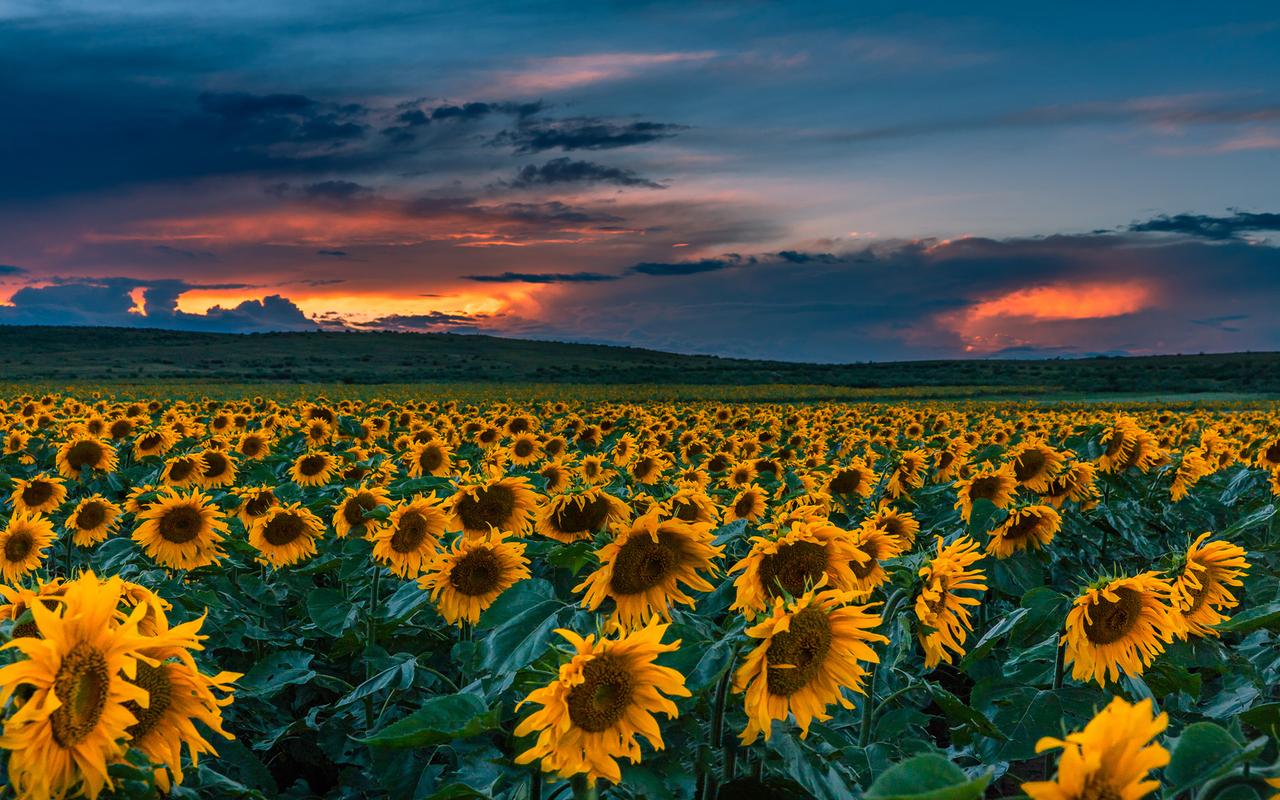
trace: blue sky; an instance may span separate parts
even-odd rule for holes
[[[1219,351],[1280,348],[1280,191],[1280,15],[1271,4],[1087,4],[1049,9],[1035,4],[553,3],[33,3],[0,1],[0,274],[0,323],[137,325],[235,331],[323,328],[469,331],[815,361],[965,356]]]

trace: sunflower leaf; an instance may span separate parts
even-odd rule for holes
[[[908,759],[893,766],[876,780],[864,796],[868,800],[975,800],[982,796],[991,778],[990,772],[971,779],[965,772],[942,756],[934,754],[925,754]]]
[[[488,709],[480,696],[468,693],[431,697],[419,709],[408,716],[383,728],[368,737],[355,739],[360,743],[378,747],[422,747],[440,745],[454,740],[468,738],[498,728],[500,723],[500,708]]]
[[[1206,722],[1197,722],[1186,727],[1170,748],[1170,761],[1164,772],[1166,779],[1173,787],[1166,796],[1173,797],[1218,775],[1235,766],[1242,758],[1245,752],[1243,746],[1226,730],[1217,724]]]

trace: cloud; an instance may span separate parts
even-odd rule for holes
[[[1261,231],[1280,231],[1280,213],[1257,213],[1236,211],[1229,216],[1215,216],[1196,214],[1161,215],[1146,221],[1131,224],[1127,230],[1135,232],[1150,232],[1171,233],[1216,240],[1238,239],[1242,233]]]
[[[490,275],[467,275],[463,278],[470,281],[489,283],[521,283],[540,284],[563,283],[603,282],[619,280],[622,276],[592,272],[558,273],[527,273],[505,272],[500,274]]]
[[[29,271],[19,266],[4,264],[0,264],[0,275],[14,275],[25,274]]]
[[[432,312],[427,314],[401,315],[388,315],[366,322],[343,322],[342,325],[363,329],[385,330],[407,332],[477,332],[482,331],[480,324],[489,317],[483,314],[475,315],[457,314],[442,312]]]
[[[345,251],[337,249],[321,249],[316,251],[317,254],[328,257],[339,258],[345,258],[350,255]]]
[[[535,123],[530,123],[499,133],[491,142],[496,145],[513,147],[516,153],[535,153],[556,149],[567,151],[613,149],[650,143],[669,138],[688,128],[683,125],[644,121],[616,122],[594,117],[580,117]]]
[[[555,57],[529,60],[520,71],[502,72],[498,77],[498,85],[501,91],[519,94],[534,94],[559,91],[598,83],[628,79],[657,68],[683,64],[700,64],[716,57],[717,52],[709,51],[698,51],[647,53],[619,52]]]
[[[517,174],[511,185],[520,188],[544,185],[587,183],[605,183],[623,186],[663,189],[663,185],[641,177],[632,170],[607,166],[587,161],[573,160],[566,157],[560,157],[549,161],[540,166],[531,164],[523,167]]]

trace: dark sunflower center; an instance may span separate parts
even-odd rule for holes
[[[1001,483],[999,479],[995,477],[984,477],[974,480],[970,487],[969,494],[971,500],[975,501],[981,499],[985,499],[994,501],[997,497],[1001,487]]]
[[[530,456],[533,452],[534,448],[533,444],[527,440],[521,440],[516,442],[513,451],[516,456],[523,458]]]
[[[851,560],[849,564],[849,568],[857,578],[864,579],[871,575],[878,565],[878,560],[880,556],[878,545],[872,541],[867,541],[860,545],[863,552],[869,556],[869,560],[861,564]]]
[[[680,536],[667,532],[660,532],[656,542],[647,535],[634,536],[621,546],[614,562],[610,586],[615,593],[624,595],[640,593],[660,583],[680,564]]]
[[[244,509],[246,516],[257,518],[263,515],[275,504],[275,497],[272,491],[266,490],[260,492],[246,502]]]
[[[1020,454],[1014,463],[1014,470],[1015,476],[1020,482],[1032,479],[1040,475],[1047,464],[1047,458],[1043,451],[1036,449],[1029,449]]]
[[[608,729],[623,718],[631,703],[634,691],[634,682],[625,662],[613,656],[603,655],[592,659],[583,668],[583,682],[571,690],[567,699],[568,713],[575,726],[591,733],[598,733]]]
[[[681,500],[676,502],[673,506],[674,517],[679,520],[686,522],[694,522],[698,520],[699,514],[699,508],[694,502]]]
[[[498,584],[503,572],[501,562],[491,548],[479,547],[470,551],[454,565],[449,575],[450,584],[459,593],[470,596],[480,596],[492,591]]]
[[[463,523],[465,529],[486,531],[490,525],[500,529],[508,527],[515,507],[515,494],[507,487],[500,484],[481,488],[472,495],[463,495],[456,507],[456,512]]]
[[[364,516],[365,512],[375,509],[378,504],[377,498],[369,492],[360,492],[347,500],[343,507],[343,518],[349,525],[356,527],[364,525],[366,521]]]
[[[290,513],[279,513],[266,524],[263,533],[264,539],[270,544],[277,547],[286,545],[301,537],[304,533],[306,528],[304,520],[296,514]]]
[[[320,474],[325,470],[328,465],[328,459],[322,455],[310,455],[303,458],[299,463],[298,467],[301,474],[308,477],[312,477]]]
[[[1265,459],[1272,464],[1276,464],[1280,463],[1280,441],[1277,442],[1268,447],[1265,453]]]
[[[767,650],[768,671],[766,683],[770,695],[788,696],[804,688],[821,670],[831,645],[832,635],[828,617],[821,609],[807,608],[791,617],[789,630],[774,635]]]
[[[598,496],[586,501],[581,507],[575,502],[567,502],[553,513],[552,521],[558,530],[568,533],[592,533],[599,530],[606,522],[610,509],[608,501]]]
[[[1201,574],[1198,578],[1200,585],[1198,588],[1192,587],[1188,588],[1188,594],[1192,601],[1191,606],[1187,609],[1185,613],[1189,614],[1197,611],[1204,606],[1207,599],[1214,584],[1212,578],[1207,574]]]
[[[1125,796],[1112,786],[1105,776],[1091,775],[1086,778],[1080,793],[1076,796],[1076,800],[1121,800]]]
[[[252,437],[245,439],[241,444],[241,453],[251,457],[256,455],[262,450],[262,444],[260,440]]]
[[[1006,529],[1002,538],[1009,540],[1021,540],[1037,532],[1040,522],[1039,518],[1030,514],[1026,514],[1021,516],[1017,521]]]
[[[418,458],[418,464],[422,471],[427,473],[431,473],[440,468],[443,463],[443,454],[438,447],[432,446],[423,449]]]
[[[78,530],[93,530],[105,523],[107,516],[107,507],[99,501],[91,501],[81,506],[77,514],[74,524]]]
[[[120,439],[128,436],[132,433],[134,426],[129,420],[119,420],[112,424],[109,429],[110,436],[114,439]]]
[[[862,487],[862,474],[856,470],[841,470],[834,476],[829,485],[832,494],[846,495],[855,493]]]
[[[794,597],[799,597],[822,577],[828,565],[829,558],[827,550],[822,544],[802,541],[784,545],[774,554],[765,555],[761,560],[759,571],[762,587],[771,596],[777,595],[782,590]]]
[[[135,678],[132,683],[147,691],[149,695],[149,706],[143,709],[135,701],[129,701],[124,704],[138,722],[126,729],[135,741],[152,731],[171,706],[173,687],[165,666],[154,667],[139,661]]]
[[[18,563],[24,561],[34,548],[34,539],[28,531],[20,529],[12,532],[7,539],[4,548],[4,556],[6,561],[10,563]]]
[[[103,457],[103,450],[96,442],[88,441],[80,441],[73,445],[67,453],[67,461],[70,467],[77,472],[86,467],[95,467]]]
[[[751,494],[746,494],[738,499],[734,506],[734,515],[740,518],[744,518],[752,514],[755,509],[755,496]]]
[[[205,454],[205,467],[203,475],[208,478],[215,478],[220,476],[225,473],[228,468],[229,464],[228,460],[223,454],[215,452],[210,452]]]
[[[162,444],[163,440],[160,434],[152,433],[144,436],[139,440],[139,447],[143,450],[149,450],[157,448]]]
[[[51,499],[54,493],[54,484],[44,481],[35,481],[23,489],[22,496],[23,503],[30,507],[35,507],[43,505]]]
[[[1140,617],[1142,609],[1142,594],[1126,586],[1113,591],[1118,598],[1114,603],[1101,597],[1098,602],[1090,611],[1090,619],[1085,624],[1085,633],[1088,639],[1095,644],[1102,645],[1110,644],[1124,639],[1135,627]]]
[[[109,694],[110,674],[106,658],[102,652],[88,643],[80,643],[63,657],[54,681],[53,691],[61,704],[50,716],[53,738],[64,748],[72,747],[90,735],[96,727],[107,704]]]
[[[176,506],[164,512],[159,521],[158,529],[161,537],[174,544],[182,544],[192,541],[198,537],[204,525],[204,518],[198,509],[192,506]]]
[[[897,538],[902,538],[905,532],[902,520],[892,516],[887,517],[880,521],[880,527],[888,534]]]
[[[190,477],[196,466],[193,460],[185,458],[173,461],[169,469],[169,475],[171,480],[180,482],[185,480]]]
[[[401,516],[391,540],[390,544],[393,550],[399,553],[408,553],[416,551],[428,537],[428,520],[420,513],[410,509]]]

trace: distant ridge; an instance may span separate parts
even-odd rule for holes
[[[1035,386],[1079,392],[1221,392],[1280,393],[1280,353],[1078,358],[1058,360],[953,360],[822,365],[674,354],[637,348],[510,339],[482,335],[372,332],[226,334],[122,328],[0,326],[0,381],[132,381],[344,383],[491,382],[594,384],[691,384],[736,385],[795,384],[872,388],[915,386]]]

